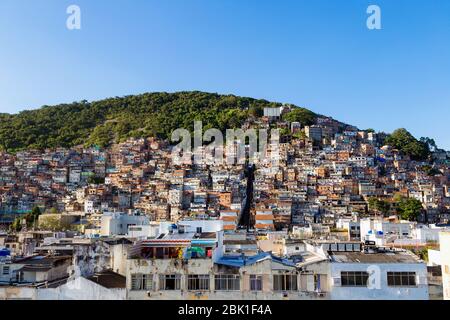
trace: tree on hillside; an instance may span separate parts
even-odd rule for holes
[[[427,175],[431,176],[435,176],[443,173],[438,169],[429,165],[426,165],[421,168]]]
[[[299,131],[297,132],[296,132],[293,134],[292,135],[293,138],[299,139],[303,139],[303,140],[307,139],[307,137],[304,131]]]
[[[39,207],[35,206],[30,213],[28,213],[21,217],[17,217],[13,222],[10,227],[11,230],[17,232],[21,231],[23,226],[23,221],[24,219],[27,227],[27,228],[35,226],[41,213],[41,211]]]
[[[22,219],[24,218],[18,217],[14,219],[14,220],[10,226],[11,227],[9,227],[12,232],[20,232],[22,228]]]
[[[420,137],[420,142],[426,145],[427,145],[429,150],[434,152],[435,151],[439,150],[439,149],[434,139],[432,139],[428,137],[422,137],[421,139]]]
[[[96,184],[94,185],[103,184],[105,183],[105,178],[102,178],[94,176],[90,176],[88,179],[88,183],[91,184]]]
[[[249,115],[253,116],[254,117],[258,118],[263,116],[264,108],[261,106],[252,106],[249,110]]]
[[[373,197],[368,199],[369,210],[374,211],[381,214],[386,215],[389,213],[391,206],[389,202],[384,200],[381,200],[375,197]]]
[[[402,219],[410,221],[417,221],[418,218],[422,212],[423,208],[421,201],[418,200],[413,198],[409,198],[401,197],[397,204],[397,212]]]
[[[414,160],[426,160],[430,154],[429,145],[423,141],[419,141],[412,136],[412,134],[405,129],[401,128],[396,130],[385,139],[385,143],[399,150],[405,154],[410,156]]]
[[[22,150],[32,148],[41,150],[47,148],[63,147],[67,148],[79,145],[107,147],[112,143],[121,142],[129,138],[156,137],[169,140],[173,131],[179,128],[184,128],[193,131],[194,120],[202,120],[204,128],[217,128],[223,132],[227,129],[241,127],[250,115],[257,117],[263,115],[263,108],[267,106],[281,106],[281,104],[259,99],[193,91],[170,93],[160,92],[111,98],[93,102],[83,101],[44,107],[29,111],[25,111],[14,115],[0,114],[0,149],[13,153]],[[305,114],[306,124],[311,118],[311,113],[306,110],[301,111]]]
[[[303,125],[309,126],[315,123],[316,115],[316,114],[311,111],[307,109],[298,107],[294,107],[291,111],[283,115],[283,120],[291,122],[299,122]]]
[[[31,212],[32,216],[37,218],[40,214],[41,216],[41,211],[39,207],[37,206],[33,207],[33,208]]]

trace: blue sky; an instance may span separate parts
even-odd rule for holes
[[[449,122],[450,118],[450,1],[446,0],[294,0],[268,1],[262,0],[70,0],[0,0],[0,112],[16,113],[21,110],[84,99],[91,100],[154,91],[198,90],[233,94],[297,104],[363,128],[373,128],[389,132],[399,127],[407,127],[415,136],[432,136],[441,147],[450,148]],[[382,30],[367,30],[366,25],[366,10],[369,4],[379,5],[382,12]],[[81,9],[82,30],[69,31],[66,27],[66,7],[76,3]]]

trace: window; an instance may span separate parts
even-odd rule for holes
[[[22,282],[23,280],[23,272],[20,271],[16,273],[16,281],[18,282]]]
[[[239,291],[240,289],[240,279],[239,275],[228,275],[224,274],[222,275],[215,275],[215,290],[222,291]]]
[[[9,275],[10,271],[10,266],[3,266],[3,270],[2,274],[5,275]]]
[[[273,278],[273,290],[276,291],[294,291],[298,290],[297,281],[297,275],[274,275]]]
[[[160,275],[160,290],[180,290],[181,288],[181,275],[175,274],[171,274],[169,275]]]
[[[363,287],[367,286],[367,283],[369,275],[367,272],[341,272],[341,286],[346,287]]]
[[[263,288],[262,281],[262,275],[250,275],[250,290],[253,291],[262,291],[262,286]]]
[[[394,286],[398,287],[405,286],[416,286],[416,273],[414,272],[388,272],[387,274],[388,282],[388,286]]]
[[[188,290],[193,291],[205,291],[209,290],[210,279],[209,275],[189,275],[188,278]]]
[[[132,274],[131,277],[131,290],[136,291],[144,290],[149,291],[147,290],[152,290],[153,286],[153,278],[152,274]]]

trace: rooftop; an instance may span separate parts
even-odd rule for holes
[[[231,239],[233,240],[224,240],[223,243],[225,245],[257,245],[257,244],[256,240],[247,239],[243,240],[237,240]]]
[[[232,256],[224,256],[219,259],[216,264],[229,266],[232,267],[239,267],[251,265],[269,259],[275,262],[277,262],[290,267],[295,267],[295,264],[291,260],[274,256],[270,253],[266,252],[262,252],[250,257],[242,255]]]
[[[26,264],[28,266],[35,265],[33,266],[52,265],[61,261],[65,261],[73,258],[70,256],[46,256],[38,255],[36,256],[32,256],[23,258],[19,258],[14,261],[16,263],[22,264]]]
[[[103,272],[97,273],[90,277],[88,279],[106,288],[125,288],[126,286],[126,277],[112,271],[108,270]]]
[[[370,253],[356,252],[330,252],[330,257],[332,262],[339,263],[420,263],[420,259],[412,254],[405,251],[400,251],[398,252]]]

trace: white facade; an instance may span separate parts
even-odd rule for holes
[[[196,232],[200,233],[205,232],[218,232],[223,230],[223,221],[221,220],[183,220],[178,222],[178,228],[183,228],[185,233],[186,232],[188,233],[192,232]]]
[[[417,240],[421,244],[425,244],[429,242],[434,242],[438,243],[439,241],[439,234],[442,229],[440,228],[432,228],[425,226],[418,226],[412,230],[412,234],[413,238]]]
[[[331,263],[330,267],[332,286],[330,294],[332,300],[428,300],[429,296],[427,280],[427,269],[425,263],[378,263],[374,264],[370,263]],[[374,277],[379,279],[379,286],[376,285],[372,288],[367,287],[341,286],[341,272],[357,271],[366,272],[369,270],[376,270],[380,277]],[[393,287],[388,285],[387,272],[415,272],[417,285],[409,287]]]
[[[157,236],[159,233],[160,227],[159,223],[151,223],[153,224],[145,225],[139,225],[129,226],[127,235],[132,238],[141,239],[153,238]]]
[[[95,205],[96,201],[94,200],[86,199],[84,203],[84,212],[87,213],[91,214],[94,213],[95,209]]]
[[[126,288],[119,288],[109,289],[99,285],[96,283],[82,277],[78,277],[57,288],[36,289],[35,296],[37,300],[126,300]]]
[[[436,250],[428,249],[428,266],[440,266],[442,265],[441,254],[439,250]]]
[[[281,116],[281,108],[279,107],[265,107],[264,110],[264,115],[265,117],[278,118]]]
[[[105,213],[101,217],[101,236],[126,235],[128,232],[128,227],[138,225],[149,225],[149,218],[146,216],[141,216],[129,215],[122,213]]]
[[[396,223],[388,222],[380,220],[374,220],[367,218],[369,219],[361,219],[360,224],[360,232],[362,241],[368,240],[377,242],[375,244],[382,246],[395,241],[395,240],[405,238],[410,238],[414,224],[409,222]]]
[[[442,272],[443,291],[444,295],[444,300],[450,300],[450,231],[444,231],[440,233],[440,250],[441,254]]]

